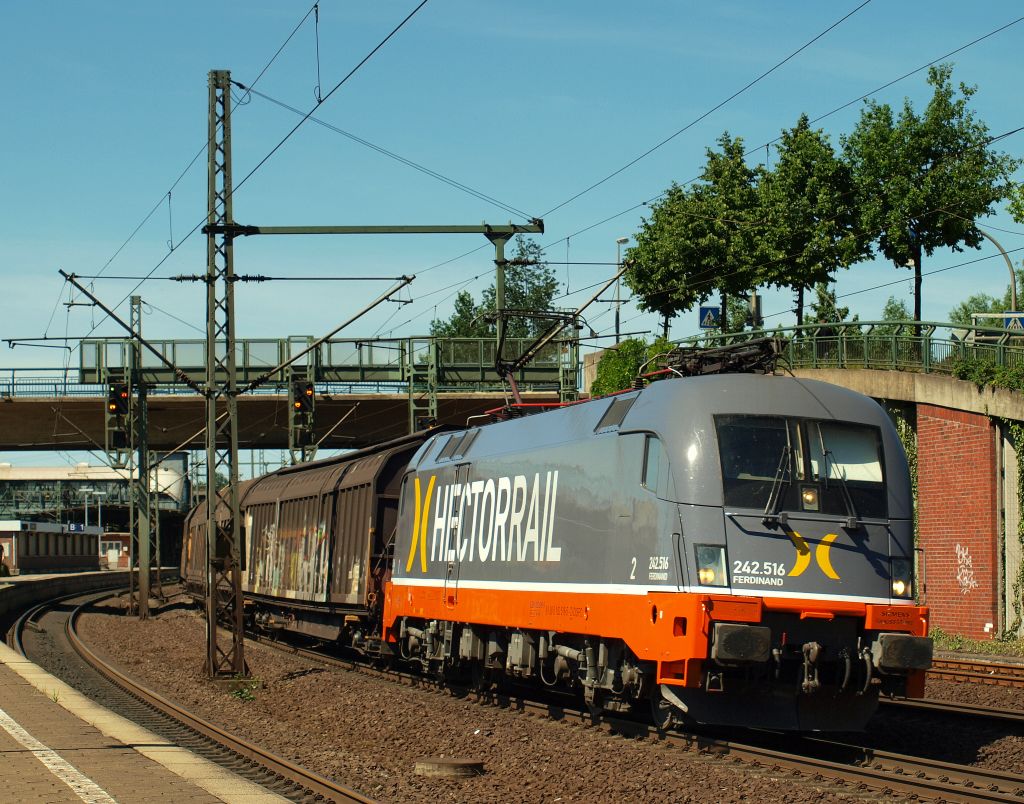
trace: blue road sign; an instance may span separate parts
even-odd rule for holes
[[[1010,311],[1005,311],[1003,314],[1003,323],[1005,329],[1020,330],[1024,330],[1024,312]]]
[[[702,329],[711,329],[718,328],[720,324],[721,307],[717,306],[701,306],[699,309],[699,327]]]

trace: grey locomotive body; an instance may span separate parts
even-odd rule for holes
[[[403,482],[393,572],[384,614],[387,637],[429,668],[447,672],[460,666],[581,686],[589,703],[619,708],[651,699],[657,711],[696,721],[808,729],[861,727],[874,708],[878,691],[916,693],[930,659],[925,610],[914,605],[912,500],[906,458],[894,428],[878,404],[865,397],[824,383],[773,376],[725,375],[661,381],[636,391],[431,439],[418,451]]]

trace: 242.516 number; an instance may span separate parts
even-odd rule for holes
[[[786,574],[785,563],[734,560],[733,565],[733,574],[751,575],[782,576]]]

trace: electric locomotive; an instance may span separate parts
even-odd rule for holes
[[[725,374],[659,381],[644,388],[508,421],[432,436],[414,453],[402,478],[391,577],[384,587],[383,644],[436,675],[464,675],[483,686],[511,679],[579,689],[593,711],[651,707],[657,723],[723,724],[798,730],[862,729],[882,694],[920,696],[932,653],[926,609],[914,603],[913,507],[907,460],[894,427],[880,405],[862,395],[822,382],[771,375]]]

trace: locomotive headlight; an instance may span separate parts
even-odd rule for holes
[[[719,586],[723,587],[728,585],[728,578],[726,570],[726,558],[724,546],[716,545],[706,545],[696,544],[695,549],[698,583],[703,586]]]
[[[803,486],[801,489],[801,501],[803,510],[808,511],[819,511],[819,502],[818,489],[813,486]]]
[[[913,564],[909,559],[899,558],[890,558],[892,596],[899,598],[911,598],[913,595]]]

